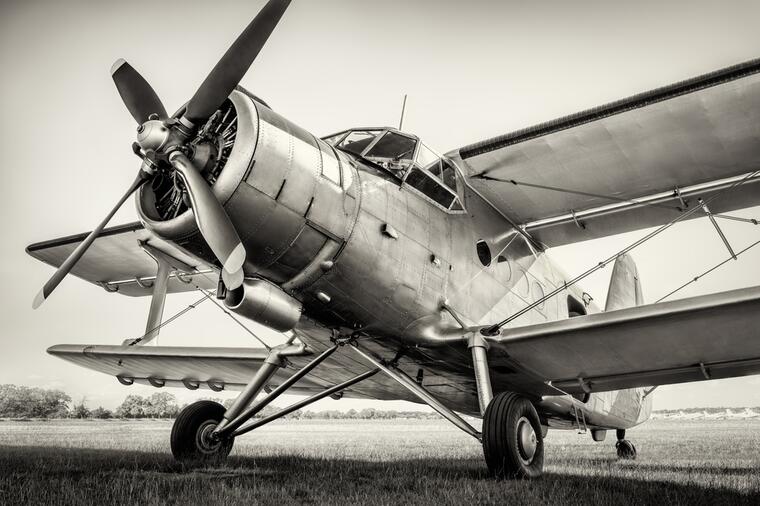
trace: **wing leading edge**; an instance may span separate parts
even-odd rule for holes
[[[760,169],[760,63],[758,59],[638,95],[593,109],[465,147],[448,154],[462,167],[470,186],[514,223],[520,225],[537,240],[549,247],[587,240],[666,223],[697,204],[697,198],[707,198],[741,178]],[[760,177],[752,176],[751,181],[710,203],[710,210],[716,214],[760,204]]]
[[[536,376],[569,393],[595,392],[760,374],[760,287],[744,289],[596,314],[543,324],[506,329],[501,336],[491,341],[491,345]],[[489,365],[499,366],[498,360]]]

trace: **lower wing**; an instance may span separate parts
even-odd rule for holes
[[[507,329],[491,342],[489,356],[496,355],[489,362],[492,367],[501,365],[511,366],[545,382],[544,394],[557,394],[553,387],[569,393],[594,392],[760,374],[760,287],[744,289],[596,314],[536,325]]]

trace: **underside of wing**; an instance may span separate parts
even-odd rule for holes
[[[157,263],[145,249],[146,245],[165,254],[175,260],[174,272],[169,279],[167,293],[174,293],[194,290],[198,286],[207,289],[215,288],[217,276],[212,267],[200,262],[196,257],[190,255],[145,229],[139,222],[108,228],[97,238],[71,272],[75,276],[102,287],[109,291],[131,296],[144,296],[152,294],[152,284],[157,271]],[[76,235],[33,244],[27,247],[27,251],[31,256],[56,268],[60,266],[77,246],[86,238],[87,234]]]
[[[57,345],[48,349],[48,353],[81,366],[116,377],[123,384],[137,383],[159,387],[163,386],[208,389],[217,391],[224,390],[241,390],[249,382],[269,354],[264,348],[227,348],[193,347],[84,345]],[[306,394],[325,389],[323,383],[308,376],[297,382],[290,392],[296,394]],[[270,381],[272,387],[276,387],[292,374],[287,368],[280,368]]]
[[[229,390],[241,390],[249,383],[268,356],[269,351],[263,348],[225,348],[203,347],[95,345],[64,344],[53,346],[46,351],[50,354],[78,365],[114,377],[127,386],[134,383],[160,387],[182,387],[194,390],[200,388],[214,391]],[[288,390],[289,394],[310,395],[324,390],[372,369],[369,365],[348,359],[344,354],[337,353],[322,363],[313,371],[299,380]],[[374,377],[340,391],[340,397],[388,400],[417,400],[388,378]],[[311,349],[308,355],[288,357],[286,365],[279,369],[267,383],[268,388],[276,388],[295,372],[307,364],[324,349],[320,348]]]
[[[550,323],[507,329],[491,343],[493,355],[499,354],[512,365],[516,364],[533,375],[568,393],[594,392],[760,374],[760,287],[745,289],[567,319]],[[500,364],[497,357],[490,365],[497,368]]]
[[[698,198],[707,199],[746,178],[742,185],[724,193],[710,202],[710,212],[721,213],[760,204],[760,177],[753,173],[760,168],[760,59],[745,63],[543,124],[467,146],[449,154],[462,168],[471,187],[513,222],[521,226],[538,241],[549,247],[587,240],[666,223],[698,205]],[[705,216],[701,211],[689,217]]]

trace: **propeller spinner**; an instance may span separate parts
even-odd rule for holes
[[[138,143],[145,155],[143,164],[135,180],[115,206],[103,220],[61,265],[36,296],[32,304],[35,309],[43,303],[84,254],[125,201],[138,189],[159,171],[175,171],[185,185],[198,229],[222,266],[222,277],[227,288],[234,289],[242,285],[244,274],[242,269],[246,256],[245,249],[229,217],[198,169],[187,155],[186,142],[197,128],[211,117],[233,91],[254,61],[290,4],[290,0],[270,0],[243,31],[218,62],[189,101],[182,117],[178,119],[170,118],[157,94],[146,80],[128,63],[122,59],[116,61],[111,70],[113,80],[128,110],[138,123]]]

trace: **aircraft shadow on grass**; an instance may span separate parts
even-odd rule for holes
[[[616,504],[626,503],[649,504],[673,503],[696,504],[755,504],[757,496],[719,487],[705,487],[693,483],[693,478],[684,478],[685,483],[626,476],[584,476],[559,472],[546,472],[540,480],[497,481],[490,478],[485,467],[477,458],[460,461],[452,459],[411,459],[382,462],[354,459],[337,459],[327,464],[324,459],[291,455],[257,457],[247,456],[232,456],[222,465],[187,466],[174,461],[169,453],[34,446],[0,446],[0,469],[12,468],[16,476],[26,474],[38,476],[42,484],[53,478],[60,480],[82,480],[94,472],[124,476],[126,472],[144,473],[156,479],[163,475],[170,481],[183,478],[225,482],[229,486],[261,489],[263,482],[270,480],[280,486],[293,482],[293,490],[308,493],[309,483],[351,483],[352,493],[361,493],[364,488],[369,498],[381,491],[385,494],[414,494],[416,489],[423,493],[422,482],[428,490],[435,488],[437,494],[447,496],[444,487],[449,484],[454,496],[457,489],[466,486],[470,491],[482,485],[482,500],[487,501],[498,493],[500,502],[512,497],[516,500],[552,501],[563,498],[571,503],[586,504],[602,502]],[[737,476],[751,476],[758,472],[756,468],[729,468],[706,466],[695,467],[627,462],[626,466],[636,473],[670,472],[687,474],[699,472]],[[601,464],[618,465],[616,461],[595,458],[571,463],[593,469]],[[340,497],[341,486],[336,486],[336,497]]]

